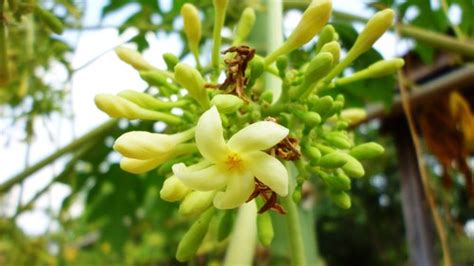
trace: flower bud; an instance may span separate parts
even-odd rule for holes
[[[191,51],[195,56],[199,56],[199,44],[201,37],[201,23],[198,12],[197,8],[193,5],[189,3],[187,3],[182,6],[181,11],[181,16],[183,17],[184,27],[184,31],[186,35],[188,41],[188,45]]]
[[[331,108],[334,102],[332,97],[330,96],[325,96],[320,98],[315,101],[314,106],[312,110],[320,114],[320,116],[325,116]]]
[[[204,87],[204,80],[199,72],[194,68],[186,64],[182,63],[178,63],[175,67],[174,72],[176,81],[185,88],[194,99],[199,102],[202,106],[206,108],[210,107],[210,103],[208,98],[207,93]]]
[[[164,61],[167,66],[168,71],[174,71],[174,68],[179,62],[180,61],[178,57],[171,53],[164,53],[163,56],[162,55]]]
[[[349,124],[356,124],[360,122],[365,119],[367,115],[365,110],[361,108],[347,108],[349,109],[342,110],[340,116],[343,120],[345,120],[349,122]]]
[[[303,146],[303,151],[305,155],[309,159],[311,164],[314,165],[318,163],[322,155],[321,156],[321,151],[317,148],[313,146]]]
[[[213,199],[216,193],[215,191],[193,191],[186,195],[186,196],[180,205],[179,210],[179,214],[184,216],[193,217],[199,215],[205,211],[212,205]]]
[[[217,239],[218,241],[222,241],[228,237],[232,231],[234,223],[234,212],[229,210],[230,211],[224,211],[222,216],[219,221],[217,232]]]
[[[333,63],[333,59],[332,54],[328,52],[323,52],[325,53],[320,53],[315,56],[311,61],[305,71],[304,76],[304,83],[290,91],[291,98],[295,99],[301,97],[301,96],[306,97],[310,93],[312,89],[312,85],[318,81],[326,75],[330,70]]]
[[[374,142],[369,142],[371,143],[365,143],[357,146],[351,149],[350,154],[352,156],[358,159],[372,159],[377,157],[383,154],[384,152],[384,148],[380,145]]]
[[[332,11],[332,0],[313,0],[304,12],[302,17],[295,29],[284,43],[280,47],[265,58],[265,64],[270,64],[280,56],[288,53],[300,47],[310,41],[323,27],[329,19]]]
[[[198,249],[202,242],[208,230],[209,225],[213,217],[215,212],[215,208],[210,208],[200,216],[198,220],[195,221],[191,227],[186,233],[183,237],[178,245],[176,255],[176,259],[181,262],[185,262],[192,258]]]
[[[137,70],[141,71],[145,70],[149,70],[156,69],[146,61],[145,61],[140,53],[132,49],[127,48],[123,47],[117,47],[115,50],[116,53],[121,60],[130,65]]]
[[[327,185],[331,190],[350,190],[351,186],[351,182],[348,176],[338,169],[339,170],[334,173],[329,174],[323,171],[319,170],[315,171]]]
[[[247,86],[248,87],[252,87],[255,83],[258,78],[264,73],[265,69],[265,65],[264,60],[263,58],[259,56],[255,56],[250,62],[249,64],[250,70],[249,80]]]
[[[183,184],[176,176],[172,175],[172,176],[168,178],[164,181],[163,186],[160,192],[160,197],[164,200],[170,202],[174,202],[182,200],[187,194],[191,192],[191,189]]]
[[[332,56],[332,66],[336,65],[339,61],[340,55],[340,49],[341,51],[340,45],[337,41],[334,41],[327,43],[321,48],[320,53],[329,52]]]
[[[148,109],[170,109],[176,106],[176,103],[170,102],[165,102],[161,101],[146,93],[139,92],[132,90],[125,90],[121,92],[117,95],[132,102],[138,105],[143,108]]]
[[[321,116],[318,113],[310,111],[309,112],[295,111],[294,112],[294,113],[298,118],[302,120],[306,127],[307,126],[309,128],[313,128],[320,124],[321,120]]]
[[[324,155],[331,153],[336,151],[333,148],[326,145],[320,143],[316,143],[315,145],[320,151],[323,155]]]
[[[394,58],[396,59],[381,60],[360,71],[356,72],[349,76],[341,78],[335,81],[336,85],[345,85],[349,83],[365,79],[373,78],[377,78],[393,74],[401,68],[404,64],[404,60],[400,58]]]
[[[328,43],[336,40],[337,39],[336,36],[337,34],[333,26],[331,25],[326,25],[321,31],[321,32],[319,35],[318,41],[316,47],[316,53],[319,53],[323,46]]]
[[[142,160],[143,159],[137,159],[124,157],[120,162],[120,165],[121,169],[127,172],[135,174],[140,174],[145,173],[157,167],[161,164],[171,158],[165,156],[161,156],[161,157]]]
[[[345,165],[348,161],[344,155],[343,157],[343,153],[339,152],[335,151],[337,152],[332,152],[322,156],[318,163],[319,166],[325,168],[337,168]]]
[[[331,132],[327,134],[324,137],[327,142],[333,146],[340,149],[348,149],[352,147],[352,143],[349,140],[347,136],[340,132]]]
[[[266,247],[270,246],[274,236],[274,232],[271,217],[268,211],[264,213],[262,213],[257,216],[257,222],[258,238],[261,244]]]
[[[254,25],[256,18],[254,9],[250,7],[246,7],[242,13],[237,26],[235,39],[233,43],[234,45],[238,45],[245,41],[250,33]]]
[[[362,165],[357,159],[350,155],[345,153],[341,153],[341,158],[342,156],[345,160],[346,158],[347,163],[342,166],[343,171],[349,176],[352,177],[360,177],[364,176],[365,172],[363,167]]]
[[[232,113],[238,110],[243,104],[243,100],[238,97],[234,95],[226,94],[221,94],[214,96],[211,101],[211,105],[215,105],[221,114],[222,113]]]
[[[158,70],[150,70],[146,71],[140,71],[140,77],[145,81],[149,84],[147,85],[153,86],[159,88],[160,93],[165,96],[170,96],[173,92],[177,92],[179,89],[167,81],[168,78],[160,71]]]
[[[128,100],[121,97],[109,94],[99,94],[95,96],[95,103],[98,108],[109,115],[110,117],[117,118],[135,119],[152,120],[160,120],[167,123],[172,124],[176,124],[180,123],[180,118],[173,115],[155,111],[147,110]]]
[[[349,196],[346,192],[342,191],[336,191],[331,191],[330,194],[331,199],[335,204],[341,208],[345,209],[349,209],[351,206],[351,200]]]

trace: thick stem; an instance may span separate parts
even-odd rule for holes
[[[286,219],[288,234],[290,241],[289,245],[291,250],[292,265],[299,266],[307,265],[306,260],[305,254],[304,243],[300,226],[300,219],[298,209],[294,201],[292,200],[291,193],[288,194],[290,195],[282,199],[284,205],[287,212]]]
[[[6,192],[17,183],[21,182],[29,176],[34,173],[41,169],[62,156],[77,149],[97,137],[105,135],[108,131],[115,127],[117,123],[117,120],[111,119],[85,134],[47,157],[35,164],[31,166],[22,172],[7,180],[7,181],[0,185],[0,195]]]
[[[235,223],[234,228],[229,245],[227,249],[224,266],[237,265],[252,265],[255,249],[257,229],[256,221],[257,217],[257,209],[255,201],[254,199],[240,207],[237,219]]]

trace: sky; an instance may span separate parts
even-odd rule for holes
[[[73,69],[80,68],[101,54],[102,56],[74,74],[72,81],[67,88],[71,91],[70,106],[74,115],[73,121],[55,114],[47,121],[38,121],[35,125],[36,136],[30,149],[29,163],[34,163],[70,142],[76,136],[80,136],[108,119],[106,115],[97,109],[93,100],[95,95],[99,93],[117,93],[125,89],[144,90],[146,85],[132,68],[119,60],[112,49],[134,36],[135,32],[131,29],[120,35],[113,27],[97,30],[86,30],[79,34],[75,31],[67,31],[60,37],[65,40],[78,46],[72,59]],[[70,190],[66,185],[54,184],[49,191],[37,201],[35,209],[24,213],[18,217],[17,221],[20,227],[27,233],[31,235],[39,235],[44,233],[48,230],[54,230],[58,226],[48,216],[45,210],[57,211],[60,207],[62,199],[69,194]],[[23,128],[18,127],[9,128],[9,135],[13,139],[8,139],[6,134],[0,133],[0,145],[10,144],[0,150],[0,162],[2,162],[0,174],[0,182],[3,182],[25,168],[26,147],[22,141]],[[147,36],[151,47],[144,54],[145,59],[157,67],[165,67],[160,55],[166,52],[178,54],[182,45],[178,40],[178,36],[160,34]],[[61,171],[68,157],[64,157],[25,180],[22,202],[27,202],[39,190]],[[399,47],[395,47],[395,36],[391,34],[386,34],[373,46],[387,58],[392,57],[406,49],[409,43],[403,43]],[[372,14],[361,1],[333,0],[334,9],[368,17]],[[100,24],[100,11],[106,0],[86,0],[87,7],[83,23],[92,26]],[[0,207],[0,214],[12,214],[18,202],[19,188],[17,185],[5,199]],[[125,10],[121,10],[103,21],[103,25],[119,25],[132,12],[136,11],[137,6],[131,6]],[[283,31],[287,36],[296,25],[301,15],[299,12],[293,11],[285,15]],[[52,72],[46,74],[48,79],[55,80],[66,74],[59,67],[53,68]],[[75,204],[72,209],[72,215],[78,215],[82,209],[81,204]],[[0,129],[5,128],[10,121],[0,120]],[[160,2],[163,7],[170,6],[170,0]],[[355,25],[358,30],[362,29],[363,25]],[[48,132],[56,137],[51,138]]]

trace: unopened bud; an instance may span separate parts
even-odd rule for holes
[[[184,31],[186,35],[188,41],[188,45],[191,51],[195,56],[199,54],[199,44],[201,37],[201,23],[198,12],[197,8],[193,5],[189,3],[187,3],[182,6],[181,11],[181,16],[183,17],[184,27]]]
[[[238,110],[243,104],[243,100],[238,97],[234,95],[226,94],[221,94],[214,96],[211,101],[211,105],[215,105],[221,114],[222,113],[232,113]]]
[[[321,48],[320,53],[329,52],[332,56],[332,66],[336,65],[339,61],[340,55],[340,49],[341,51],[340,45],[337,41],[334,41],[327,43]]]
[[[347,108],[349,109],[342,110],[340,116],[343,120],[345,120],[350,124],[356,124],[364,120],[367,116],[366,112],[364,109],[360,108]]]
[[[44,9],[43,9],[39,6],[35,6],[34,9],[34,13],[45,23],[47,27],[57,34],[61,34],[64,30],[64,26],[61,20],[58,18],[52,13]]]
[[[187,261],[191,259],[197,251],[203,240],[208,230],[209,225],[211,221],[214,216],[215,210],[214,208],[210,208],[199,217],[193,224],[183,237],[178,245],[176,255],[176,259],[181,262]]]
[[[363,167],[362,165],[357,159],[350,155],[345,153],[341,153],[342,157],[348,162],[342,166],[343,171],[349,176],[352,177],[360,177],[364,176],[365,172]]]
[[[163,186],[160,192],[160,197],[164,200],[170,202],[174,202],[182,200],[187,194],[191,192],[191,189],[183,184],[176,176],[172,175],[172,176],[168,178],[164,181]]]
[[[257,217],[257,224],[258,236],[259,240],[262,245],[267,247],[270,246],[274,236],[274,232],[271,217],[268,211],[264,213],[260,214]]]
[[[331,199],[335,204],[341,208],[345,209],[349,209],[351,206],[351,201],[350,197],[347,193],[343,191],[339,191],[335,190],[336,191],[331,191],[330,194]]]
[[[179,210],[179,214],[190,217],[188,216],[194,217],[199,215],[208,209],[212,205],[213,199],[216,193],[215,191],[193,191],[186,195],[186,196],[180,205]]]
[[[303,151],[308,158],[310,159],[310,163],[313,165],[317,164],[319,161],[322,155],[321,156],[321,151],[317,148],[313,146],[308,146],[304,147]]]
[[[142,174],[154,169],[164,162],[169,159],[167,156],[161,156],[161,157],[142,160],[142,159],[127,158],[127,157],[123,158],[120,162],[120,165],[121,169],[127,172],[135,174]]]
[[[325,96],[320,98],[315,101],[314,106],[312,110],[320,114],[320,116],[325,116],[331,108],[334,102],[332,97],[330,96]]]
[[[221,241],[225,239],[229,236],[232,231],[234,223],[234,212],[230,210],[226,211],[224,211],[224,212],[221,218],[220,218],[217,230],[217,241]]]
[[[176,81],[185,88],[186,88],[190,95],[204,107],[210,107],[209,97],[208,99],[207,93],[204,87],[204,80],[199,71],[192,67],[184,63],[180,63],[175,66],[174,72]]]
[[[180,61],[178,57],[171,53],[164,53],[163,56],[162,55],[164,61],[167,66],[168,71],[174,71],[174,68],[179,62]]]
[[[384,152],[384,148],[380,145],[374,142],[369,142],[371,143],[367,143],[359,145],[351,149],[350,154],[351,155],[356,158],[361,160],[364,159],[372,159],[377,157],[383,154]]]
[[[115,49],[116,53],[121,60],[130,65],[137,70],[141,71],[146,70],[150,70],[155,69],[152,65],[145,61],[141,54],[135,50],[123,47],[119,47]]]
[[[259,56],[256,56],[250,61],[249,65],[250,69],[249,81],[247,86],[250,87],[252,87],[255,83],[258,78],[264,73],[265,69],[265,65],[264,60],[263,58]]]
[[[280,56],[288,53],[300,47],[310,41],[323,27],[328,21],[331,15],[332,9],[332,0],[313,0],[304,12],[302,17],[295,29],[284,43],[280,47],[265,58],[265,64],[270,64]]]
[[[161,101],[146,93],[139,92],[132,90],[125,90],[118,93],[118,97],[119,96],[128,100],[138,105],[143,108],[148,109],[169,109],[173,107],[175,107],[168,102],[165,102]]]
[[[351,143],[346,135],[341,132],[330,132],[324,136],[327,142],[334,146],[335,147],[341,149],[348,149],[352,147],[352,143]]]
[[[326,25],[321,31],[319,35],[318,41],[316,47],[316,53],[319,53],[323,46],[326,44],[336,40],[336,36],[337,34],[333,26],[331,25]]]
[[[351,182],[348,176],[338,169],[335,173],[330,174],[323,172],[325,171],[318,170],[317,173],[323,180],[328,186],[331,190],[350,190],[351,186]]]
[[[173,91],[174,92],[176,92],[179,90],[176,87],[167,81],[168,78],[159,70],[149,70],[145,71],[140,71],[140,77],[150,85],[158,88],[162,95],[167,96],[171,95]]]
[[[298,87],[290,91],[290,96],[294,99],[302,96],[306,96],[312,90],[312,85],[324,77],[331,69],[333,62],[333,57],[331,53],[327,52],[323,52],[316,55],[311,61],[305,71],[304,76],[304,82]]]
[[[307,126],[309,128],[313,128],[320,124],[321,120],[321,116],[318,113],[310,111],[309,112],[295,111],[294,112],[294,113],[298,118],[302,120],[306,127]]]
[[[336,168],[341,167],[346,164],[348,160],[346,158],[341,152],[331,152],[321,157],[321,158],[318,163],[318,165],[324,168]]]
[[[117,118],[137,119],[150,120],[160,120],[167,123],[172,124],[176,124],[180,123],[180,118],[170,114],[154,111],[142,108],[136,104],[128,100],[121,97],[110,94],[98,94],[95,98],[95,103],[98,108],[109,115],[110,117]]]
[[[365,79],[373,78],[377,78],[393,74],[401,68],[404,64],[404,60],[400,58],[394,58],[396,59],[382,60],[377,62],[364,69],[353,74],[349,76],[341,78],[335,81],[336,85],[344,85],[353,82]]]
[[[246,7],[242,13],[237,26],[236,30],[236,34],[234,42],[234,45],[238,45],[245,41],[250,33],[254,25],[256,18],[254,9],[250,7]]]

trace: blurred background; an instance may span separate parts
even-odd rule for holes
[[[166,126],[160,122],[119,121],[118,126],[107,123],[108,117],[95,107],[93,100],[96,93],[115,93],[127,89],[142,91],[149,87],[132,68],[119,60],[113,49],[124,44],[140,51],[149,62],[158,67],[166,68],[162,57],[163,53],[173,53],[192,65],[194,61],[186,45],[179,11],[184,2],[193,2],[201,11],[204,38],[201,43],[201,63],[209,62],[213,21],[212,1],[150,0],[123,1],[62,0],[36,1],[36,6],[62,22],[59,29],[48,16],[34,8],[35,1],[0,0],[0,191],[0,265],[176,265],[174,254],[178,242],[191,222],[179,216],[176,205],[162,201],[158,196],[164,177],[155,171],[139,176],[131,175],[119,169],[120,156],[111,149],[114,139],[122,133],[135,129],[160,131]],[[367,20],[378,10],[390,7],[397,11],[397,26],[376,42],[374,48],[359,58],[345,74],[361,69],[382,58],[404,57],[406,63],[402,78],[388,77],[361,81],[338,89],[345,95],[347,106],[367,108],[368,117],[354,128],[356,140],[377,141],[387,149],[383,159],[366,163],[367,176],[354,181],[351,194],[353,204],[350,210],[339,209],[328,198],[323,182],[316,178],[304,191],[302,217],[310,237],[316,239],[313,255],[324,265],[436,265],[449,255],[454,265],[474,265],[474,189],[473,185],[474,147],[474,66],[474,2],[470,0],[347,1],[334,0],[334,13],[330,23],[337,29],[342,47],[350,47]],[[244,8],[251,5],[257,12],[257,23],[265,20],[267,0],[231,1],[223,33],[225,46],[229,46],[235,24]],[[257,265],[284,265],[290,262],[285,234],[278,234],[269,249],[258,248],[255,259]],[[288,37],[309,1],[282,1],[284,12],[283,33]],[[221,246],[202,246],[197,264],[219,263],[226,249]],[[297,68],[314,55],[316,39],[289,55]],[[252,34],[257,53],[265,55],[265,33],[256,27]],[[406,102],[411,106],[412,133],[406,119]],[[410,92],[406,98],[400,97],[398,81]],[[275,221],[276,232],[286,229]],[[420,162],[424,171],[421,176],[418,166]]]

